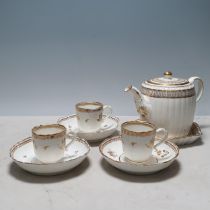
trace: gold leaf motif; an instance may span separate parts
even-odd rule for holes
[[[47,145],[43,147],[44,149],[45,150],[46,150],[50,147]]]
[[[139,114],[140,113],[143,118],[146,118],[149,114],[149,112],[147,108],[145,107],[147,106],[140,106],[138,109]]]
[[[117,154],[114,152],[110,150],[108,152],[110,156],[115,157],[117,157]]]
[[[131,142],[131,144],[133,147],[138,143],[135,142]]]
[[[158,156],[162,155],[161,154],[161,150],[158,150],[156,151]]]
[[[166,150],[163,150],[164,155],[163,153],[161,156],[162,158],[168,155],[170,153]]]
[[[154,142],[155,141],[151,140],[145,145],[149,148],[153,148],[154,144]]]

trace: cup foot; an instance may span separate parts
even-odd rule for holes
[[[158,163],[158,162],[157,158],[151,155],[148,159],[141,161],[136,161],[135,159],[135,161],[128,158],[124,155],[124,153],[121,155],[120,155],[119,159],[120,161],[133,163],[136,164],[134,163],[138,164],[149,165]]]

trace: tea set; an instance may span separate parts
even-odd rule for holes
[[[32,128],[32,137],[29,137],[15,144],[10,150],[10,155],[14,162],[23,169],[34,174],[45,175],[53,175],[63,173],[79,165],[88,155],[90,151],[90,147],[88,143],[104,140],[99,146],[99,150],[103,158],[112,166],[122,171],[133,174],[150,174],[165,169],[173,163],[179,154],[179,149],[177,145],[188,144],[193,142],[200,138],[202,134],[199,125],[193,122],[196,104],[200,100],[204,88],[202,80],[198,77],[191,77],[187,80],[173,77],[170,71],[164,73],[163,77],[153,79],[143,82],[139,90],[131,85],[124,90],[133,94],[137,111],[140,115],[139,119],[126,121],[119,126],[119,118],[112,116],[112,109],[110,105],[104,105],[99,102],[80,102],[75,105],[76,113],[73,115],[61,118],[57,120],[57,124],[40,125]],[[197,82],[196,89],[194,83]]]

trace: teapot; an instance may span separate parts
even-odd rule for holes
[[[182,137],[187,136],[189,132],[193,122],[195,112],[196,104],[200,99],[203,93],[204,86],[202,80],[198,77],[193,76],[188,79],[184,79],[176,78],[172,76],[172,72],[169,71],[165,72],[163,77],[153,79],[145,81],[141,84],[140,90],[131,85],[124,90],[133,94],[137,111],[140,115],[141,120],[145,120],[154,124],[158,127],[164,127],[168,132],[168,137],[169,139]],[[197,86],[196,91],[194,84],[196,80]]]

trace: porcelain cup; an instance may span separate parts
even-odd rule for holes
[[[124,122],[121,126],[122,143],[124,154],[126,158],[132,161],[141,162],[148,160],[151,157],[153,148],[155,150],[157,146],[161,144],[167,139],[168,133],[165,128],[158,128],[158,129],[152,124],[144,121],[140,121],[136,120],[137,121],[130,121]]]
[[[70,137],[70,135],[66,133],[66,129],[63,125],[55,124],[50,124],[48,125],[40,125],[32,128],[32,137],[34,149],[34,151],[36,158],[40,160],[41,162],[48,163],[56,162],[64,157],[64,154],[66,147],[70,145],[76,139],[73,137],[71,138],[72,140],[67,146],[66,143],[66,139],[68,136]]]
[[[111,106],[107,105],[103,105],[102,103],[98,102],[81,102],[76,104],[76,113],[77,117],[78,127],[81,131],[88,132],[93,132],[99,130],[103,121],[112,114],[112,110]],[[105,117],[102,116],[105,115]]]

